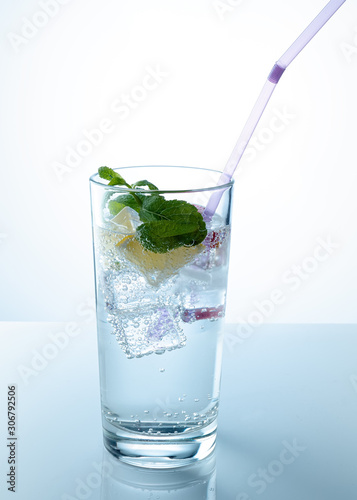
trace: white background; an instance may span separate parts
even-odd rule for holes
[[[172,164],[222,169],[273,64],[325,4],[325,0],[251,0],[215,2],[211,0],[74,0],[58,2],[50,17],[43,15],[46,3],[30,0],[2,3],[0,17],[2,74],[0,100],[1,118],[0,319],[11,321],[66,321],[78,317],[80,305],[94,297],[88,178],[101,164],[113,167],[146,164]],[[280,289],[283,299],[278,307],[266,304],[265,320],[273,322],[356,322],[357,267],[355,263],[356,250],[357,176],[356,162],[357,4],[349,0],[292,64],[283,77],[256,132],[259,150],[251,148],[236,176],[228,313],[229,322],[249,321],[263,300],[268,299],[274,289]],[[98,128],[103,119],[111,120],[111,132],[73,167],[60,175],[53,165],[64,164],[68,148],[76,148],[84,138],[83,131]],[[167,76],[125,116],[114,112],[112,106],[124,94],[132,94],[148,73],[148,68],[159,68]],[[335,247],[322,263],[313,258],[318,238],[333,241]],[[303,263],[308,272],[293,285],[282,278],[292,272],[292,266]],[[278,130],[270,128],[273,116],[286,115]]]

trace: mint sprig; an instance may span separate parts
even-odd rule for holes
[[[130,194],[121,195],[113,200],[109,201],[108,206],[110,213],[114,216],[118,214],[125,206],[127,206],[139,212],[141,208],[143,199],[145,195],[142,195],[138,193],[135,197]]]
[[[121,175],[116,172],[112,169],[107,167],[99,167],[98,172],[99,176],[104,179],[109,181],[109,185],[111,186],[118,185],[124,185],[127,187],[131,188],[132,187],[128,184],[126,182]]]
[[[108,209],[113,216],[119,213],[125,206],[129,206],[139,214],[140,219],[143,223],[138,227],[136,236],[145,249],[157,253],[164,253],[182,246],[195,246],[202,242],[207,234],[206,224],[195,206],[190,204],[183,200],[168,200],[154,192],[159,189],[147,180],[139,181],[131,185],[126,182],[120,174],[107,167],[101,167],[98,172],[100,177],[109,181],[109,186],[122,185],[134,190],[127,194],[120,195],[108,203]],[[139,187],[148,187],[147,193],[142,191],[138,193],[133,192]]]

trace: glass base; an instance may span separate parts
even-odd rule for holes
[[[129,431],[124,428],[117,427],[111,430],[103,429],[104,443],[107,450],[118,459],[128,464],[140,467],[148,468],[163,469],[175,468],[190,465],[209,456],[214,451],[216,439],[216,422],[213,422],[208,425],[199,429],[178,434],[169,434],[158,436],[151,436],[147,433],[143,434],[136,432]]]

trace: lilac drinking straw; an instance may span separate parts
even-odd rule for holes
[[[331,0],[302,33],[282,56],[274,65],[249,117],[233,150],[224,170],[221,175],[218,184],[221,185],[228,183],[231,179],[258,123],[280,78],[288,66],[317,33],[341,6],[347,0]],[[205,220],[209,220],[215,213],[224,190],[224,189],[213,192],[204,211]]]

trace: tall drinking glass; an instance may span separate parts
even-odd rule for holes
[[[115,169],[130,184],[146,178],[160,190],[150,190],[146,187],[128,188],[124,186],[110,186],[96,174],[90,178],[95,265],[98,343],[103,431],[105,447],[116,457],[127,463],[144,467],[165,468],[184,466],[206,457],[213,451],[215,445],[219,399],[222,349],[229,255],[231,210],[233,183],[217,185],[221,172],[188,167],[148,166]],[[142,222],[137,211],[121,203],[132,198],[132,194],[142,197],[160,196],[167,200],[182,200],[194,206],[204,216],[207,234],[201,243],[159,252],[145,249],[138,235]],[[219,190],[223,193],[214,215],[206,216],[203,211],[212,193]]]

